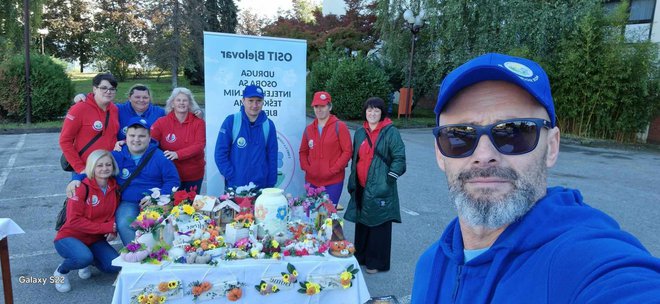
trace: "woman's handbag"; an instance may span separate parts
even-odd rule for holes
[[[62,209],[59,212],[57,216],[56,220],[55,231],[59,231],[62,226],[66,221],[66,211],[68,198],[65,198]],[[83,202],[86,201],[88,195],[89,189],[87,185],[88,184],[83,184],[85,187],[85,195],[83,201]]]

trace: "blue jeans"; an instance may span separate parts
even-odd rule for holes
[[[136,218],[139,214],[140,210],[139,203],[126,201],[121,201],[116,210],[115,215],[115,219],[118,233],[124,246],[125,246],[135,239],[135,230],[130,227],[130,225]]]
[[[190,181],[181,181],[179,189],[183,190],[190,191],[191,188],[196,186],[196,192],[197,194],[201,193],[201,188],[203,180],[203,177],[202,179]]]
[[[89,246],[77,239],[73,237],[67,237],[54,242],[55,249],[64,260],[58,269],[58,272],[65,274],[72,270],[85,268],[90,265],[93,265],[103,272],[108,273],[116,273],[120,271],[121,267],[112,266],[111,261],[120,255],[117,252],[107,241],[103,240],[98,241]]]
[[[333,184],[327,185],[325,185],[326,193],[328,194],[329,198],[333,203],[335,207],[338,205],[342,193],[343,187],[343,179],[341,182]],[[312,187],[316,188],[320,187],[315,185],[311,184]]]

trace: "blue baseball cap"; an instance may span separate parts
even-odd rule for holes
[[[264,97],[263,89],[259,86],[253,85],[250,85],[246,86],[243,92],[243,98],[258,97],[263,99]]]
[[[130,119],[126,127],[129,128],[134,126],[138,126],[144,128],[148,130],[150,129],[150,127],[148,123],[144,118],[137,116],[135,116]]]
[[[512,83],[524,89],[529,93],[546,109],[552,126],[556,126],[555,110],[548,77],[544,70],[540,65],[533,61],[523,58],[494,53],[489,53],[470,60],[449,73],[444,79],[441,84],[437,102],[435,109],[436,117],[436,124],[439,125],[439,116],[445,106],[458,92],[467,87],[480,82],[492,80],[498,80]]]

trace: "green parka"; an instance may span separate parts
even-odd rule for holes
[[[357,165],[360,146],[367,138],[367,134],[365,128],[359,128],[355,133],[353,143],[353,151],[351,171],[347,187],[351,197],[344,216],[346,220],[363,224],[372,227],[390,221],[401,223],[401,219],[396,178],[404,174],[406,169],[405,146],[397,129],[391,124],[383,127],[377,138],[374,156],[368,171],[365,188],[363,192],[363,201],[358,203],[356,189],[361,186],[357,179]]]

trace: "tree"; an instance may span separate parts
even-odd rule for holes
[[[239,11],[239,19],[240,21],[237,25],[236,32],[240,34],[247,35],[254,35],[258,36],[262,35],[263,30],[270,21],[266,18],[253,12],[249,9]]]
[[[93,27],[91,9],[87,1],[77,0],[52,0],[47,4],[48,8],[43,16],[43,26],[49,30],[49,34],[45,38],[46,49],[56,57],[71,60],[78,60],[81,74],[83,71],[84,66],[92,60],[93,50],[92,40],[90,38]]]
[[[14,54],[20,53],[24,50],[23,17],[23,1],[19,0],[4,0],[0,2],[0,61],[6,60]],[[31,46],[37,42],[38,36],[35,32],[40,25],[44,0],[34,0],[30,2],[29,12],[30,14],[30,28]]]

